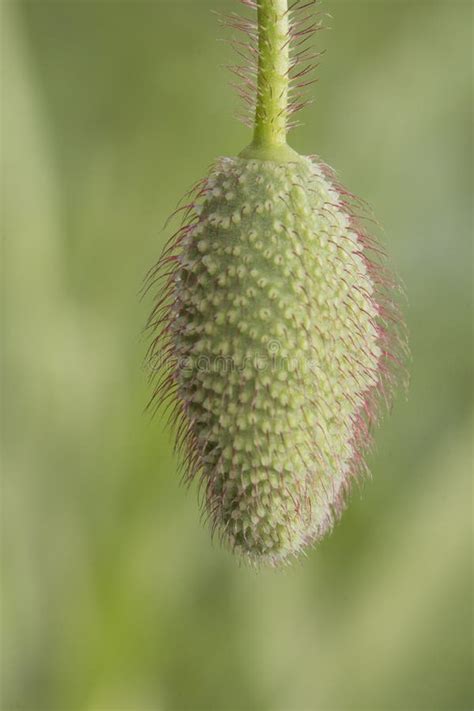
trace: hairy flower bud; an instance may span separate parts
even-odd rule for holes
[[[196,188],[185,210],[184,224],[171,240],[149,278],[151,285],[158,279],[166,280],[148,324],[155,334],[148,355],[154,370],[161,363],[152,401],[161,404],[169,398],[186,482],[199,475],[204,492],[204,505],[213,529],[236,552],[251,562],[278,564],[325,535],[343,507],[351,482],[364,468],[363,458],[381,394],[387,401],[404,348],[397,308],[392,298],[396,284],[385,267],[381,248],[366,232],[357,216],[363,205],[339,185],[330,169],[317,159],[300,156],[281,141],[282,125],[276,138],[267,127],[266,105],[260,107],[260,131],[266,138],[255,142],[237,158],[220,158]],[[272,67],[268,49],[266,69],[270,82]],[[270,110],[279,111],[269,91]],[[275,11],[268,4],[267,25]]]

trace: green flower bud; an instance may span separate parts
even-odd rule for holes
[[[366,233],[354,213],[354,200],[336,181],[329,168],[317,160],[300,156],[272,134],[268,140],[257,140],[237,158],[219,158],[187,206],[187,218],[149,277],[152,282],[161,277],[166,281],[149,322],[155,334],[149,355],[153,368],[159,359],[161,379],[155,388],[153,402],[170,400],[186,482],[199,475],[204,492],[204,505],[213,529],[234,552],[255,563],[279,564],[326,534],[343,508],[352,480],[364,469],[363,457],[380,395],[389,398],[395,365],[400,361],[404,343],[398,329],[399,315],[391,297],[394,284],[378,257],[380,249]],[[261,106],[259,132],[264,132],[267,116]],[[273,66],[266,56],[267,72]]]

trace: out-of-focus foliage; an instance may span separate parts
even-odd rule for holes
[[[2,709],[32,711],[211,711],[466,710],[470,708],[471,522],[470,474],[472,425],[470,207],[472,195],[471,84],[472,6],[470,2],[326,2],[333,30],[319,35],[319,45],[327,48],[312,106],[291,142],[300,152],[317,153],[337,168],[344,182],[375,205],[392,259],[406,284],[413,359],[409,400],[401,398],[377,434],[377,449],[370,459],[374,479],[355,491],[349,510],[332,535],[302,561],[281,572],[248,570],[211,542],[199,519],[195,489],[188,494],[179,486],[170,439],[159,416],[152,421],[142,413],[147,396],[140,331],[151,303],[137,300],[142,278],[168,235],[160,228],[179,198],[217,155],[237,153],[249,139],[248,131],[231,119],[236,103],[220,65],[231,58],[209,9],[231,10],[233,3],[218,0],[43,2],[2,2],[2,161],[5,300],[3,426]]]

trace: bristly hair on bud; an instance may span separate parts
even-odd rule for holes
[[[245,41],[231,40],[246,63],[231,68],[242,83],[239,91],[253,114],[253,141],[236,157],[218,158],[175,211],[182,221],[146,278],[145,291],[156,290],[155,303],[146,328],[152,336],[147,356],[153,387],[149,408],[162,408],[174,430],[182,477],[187,484],[198,477],[203,512],[212,529],[237,556],[254,565],[282,565],[322,538],[331,528],[345,506],[352,483],[366,471],[365,456],[382,402],[389,408],[395,388],[404,377],[407,351],[405,329],[398,305],[399,284],[390,269],[383,249],[367,227],[374,224],[368,206],[341,185],[332,169],[316,156],[302,156],[287,145],[286,137],[319,54],[307,49],[306,42],[322,27],[308,0],[239,0],[256,14],[256,20],[232,14],[225,22],[246,34]]]

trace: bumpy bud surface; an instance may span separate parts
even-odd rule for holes
[[[342,508],[350,482],[360,471],[378,393],[387,394],[391,384],[390,365],[397,362],[397,332],[388,326],[398,321],[396,309],[383,293],[392,286],[383,267],[369,256],[379,251],[354,217],[348,193],[338,186],[326,166],[298,155],[294,161],[281,162],[240,158],[220,158],[187,207],[187,221],[174,238],[149,279],[164,278],[167,282],[149,322],[156,332],[149,355],[155,369],[159,358],[162,377],[154,392],[158,402],[171,397],[186,480],[199,473],[205,492],[205,508],[214,528],[233,550],[253,562],[280,563],[326,533]]]
[[[148,324],[154,335],[149,354],[150,367],[162,377],[154,388],[152,403],[173,405],[171,420],[175,425],[185,481],[199,475],[204,494],[204,508],[213,528],[232,550],[253,563],[279,564],[325,534],[341,511],[352,481],[365,467],[363,458],[380,396],[388,403],[397,368],[402,365],[405,349],[402,323],[392,297],[398,286],[385,266],[381,247],[364,231],[358,216],[364,205],[338,184],[330,169],[318,160],[301,156],[286,144],[286,133],[294,123],[292,116],[306,103],[303,94],[319,54],[305,44],[323,25],[307,10],[315,3],[302,0],[240,0],[255,13],[253,19],[233,14],[224,22],[247,38],[233,43],[244,64],[229,67],[240,82],[238,91],[250,111],[254,139],[237,158],[221,158],[196,188],[185,210],[184,224],[172,239],[149,277],[149,285],[165,280]]]

